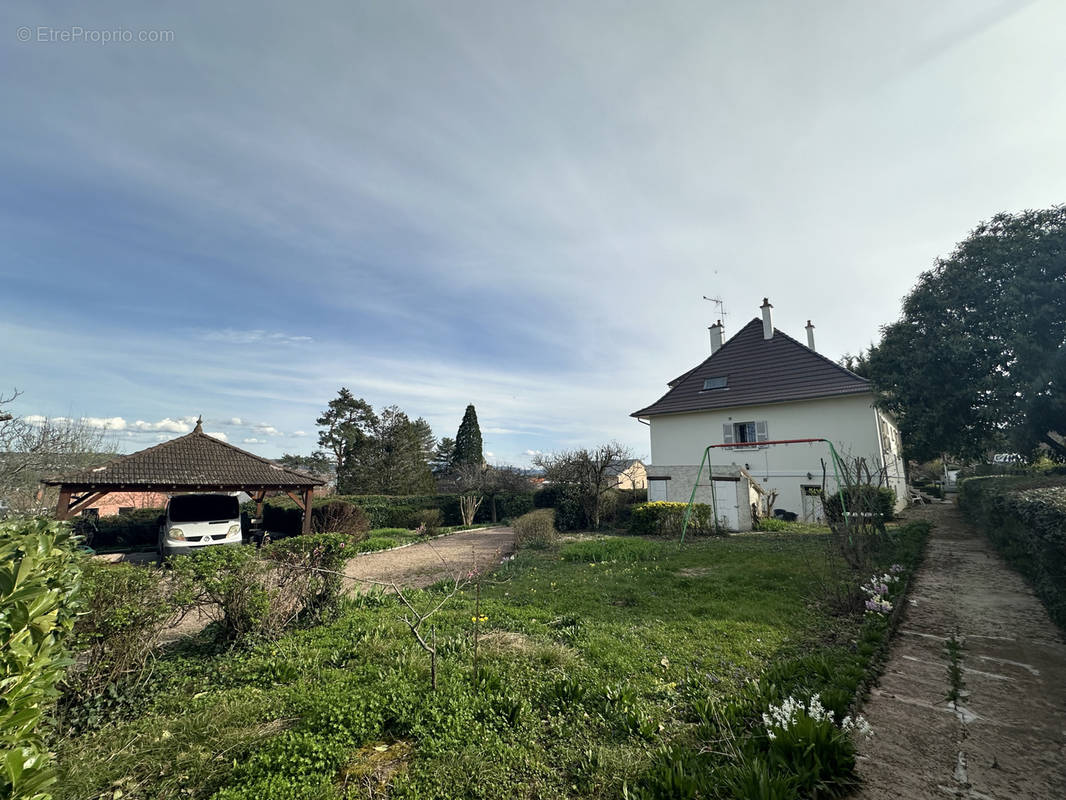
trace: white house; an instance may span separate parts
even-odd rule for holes
[[[751,507],[756,491],[778,492],[774,507],[795,513],[807,521],[819,518],[824,459],[830,488],[834,486],[832,460],[826,443],[762,444],[773,441],[829,438],[843,459],[865,458],[872,469],[884,467],[900,508],[906,506],[907,496],[901,441],[895,423],[888,414],[876,408],[870,382],[814,351],[813,325],[808,321],[806,346],[773,327],[770,303],[764,298],[761,319],[755,317],[723,345],[721,321],[710,327],[711,355],[705,361],[669,383],[669,391],[656,402],[631,414],[650,426],[651,462],[647,467],[649,500],[689,501],[707,445],[726,445],[709,451],[716,508],[735,530],[751,529]],[[712,489],[706,468],[695,493],[697,502],[712,502]]]

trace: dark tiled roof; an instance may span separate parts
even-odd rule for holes
[[[755,318],[701,364],[671,382],[669,391],[652,405],[635,412],[630,416],[639,417],[793,401],[869,392],[871,387],[869,382],[776,329],[771,340],[764,339],[761,318]],[[703,390],[705,379],[727,377],[727,388]]]
[[[202,433],[198,425],[194,432],[144,450],[117,458],[102,466],[77,471],[41,481],[47,485],[92,488],[120,487],[124,489],[149,488],[186,490],[258,488],[293,489],[323,485],[323,480],[274,464],[268,460]]]

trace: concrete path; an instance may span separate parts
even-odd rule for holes
[[[863,711],[876,733],[860,747],[859,771],[865,783],[858,796],[867,800],[954,798],[1029,800],[1066,798],[1066,642],[1022,578],[1005,564],[982,536],[964,522],[954,505],[942,504],[914,510],[911,517],[930,518],[935,524],[925,561],[916,577],[909,604],[885,672]],[[962,645],[956,664],[962,669],[958,704],[946,700],[952,690],[949,649],[951,639]]]

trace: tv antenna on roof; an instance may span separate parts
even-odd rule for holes
[[[702,299],[713,303],[717,309],[719,318],[724,322],[727,316],[723,299],[719,296],[711,297],[704,295]]]

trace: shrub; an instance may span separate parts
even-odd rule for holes
[[[187,608],[201,606],[206,607],[219,625],[221,638],[235,640],[253,633],[275,634],[283,628],[293,610],[282,607],[277,589],[267,590],[267,563],[259,558],[255,550],[249,547],[218,547],[202,547],[195,553],[175,557],[169,561],[173,568],[173,577],[179,588],[178,601]]]
[[[891,488],[866,485],[857,485],[843,491],[848,513],[860,513],[867,511],[875,515],[873,523],[883,528],[884,523],[893,519],[895,515],[895,493]],[[827,492],[823,496],[822,502],[827,518],[831,520],[841,518],[841,501],[840,492]]]
[[[423,535],[430,536],[439,534],[443,519],[443,513],[438,509],[424,509],[422,510],[413,512],[412,519],[415,528],[422,530]]]
[[[662,555],[662,544],[641,539],[612,538],[591,540],[567,544],[560,551],[560,555],[565,561],[584,562],[607,562],[611,561],[634,562],[654,560]]]
[[[339,604],[343,589],[343,572],[347,560],[358,552],[358,539],[339,533],[324,533],[305,536],[287,538],[272,544],[265,550],[265,557],[278,566],[277,584],[287,596],[285,604],[297,607],[300,615],[306,619],[321,621],[333,615]]]
[[[65,705],[81,702],[85,697],[95,695],[107,686],[141,670],[157,642],[159,634],[175,610],[167,586],[157,570],[126,564],[107,564],[90,560],[83,568],[82,596],[85,613],[77,617],[71,641],[72,647],[79,655],[78,666],[67,673]]]
[[[38,728],[43,714],[59,695],[56,687],[70,661],[65,644],[73,626],[79,600],[79,573],[74,539],[67,525],[39,519],[0,522],[0,641],[4,642],[0,652],[0,796],[17,800],[43,800],[55,779],[51,755]]]
[[[496,495],[494,499],[496,504],[497,518],[507,520],[515,519],[534,510],[533,492],[510,492]]]
[[[550,509],[538,509],[519,517],[513,524],[515,535],[516,547],[521,548],[527,547],[544,548],[551,546],[556,541],[557,533],[554,523],[555,513]]]
[[[370,521],[361,507],[342,501],[331,501],[319,506],[312,506],[312,531],[319,534],[334,533],[343,534],[356,541],[362,538],[370,528]]]
[[[1056,623],[1066,629],[1066,587],[1063,582],[1066,569],[1066,480],[1059,477],[981,477],[967,479],[960,484],[959,504],[962,511],[970,521],[977,525],[1008,561],[1026,577]]]
[[[655,501],[634,506],[631,515],[629,529],[631,533],[645,535],[680,536],[684,525],[684,518],[688,508],[688,503]],[[716,532],[710,505],[697,503],[693,504],[686,533],[693,535],[708,535]]]

